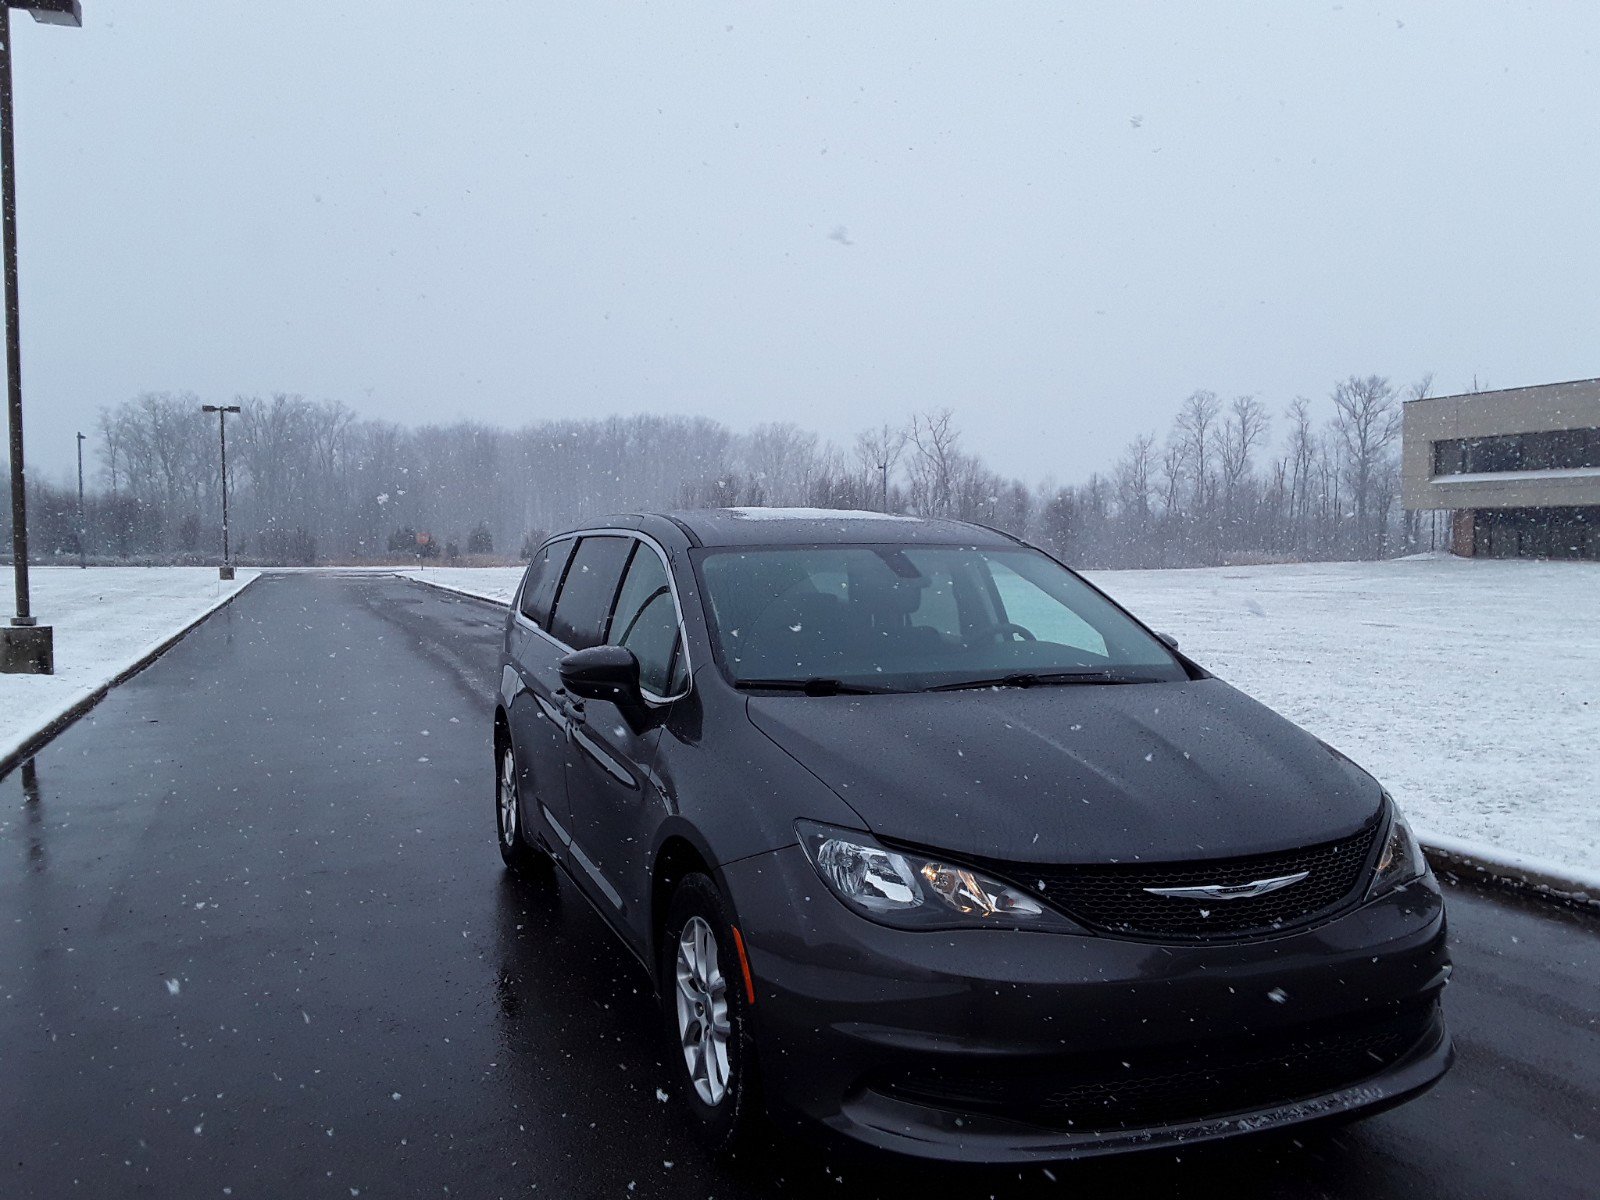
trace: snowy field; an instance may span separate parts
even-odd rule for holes
[[[1594,872],[1600,871],[1600,564],[1480,561],[1431,556],[1391,562],[1094,573],[1093,580],[1150,625],[1178,637],[1186,654],[1337,747],[1379,776],[1422,830]],[[506,603],[520,580],[521,569],[438,569],[419,573],[429,583]]]
[[[33,615],[54,628],[55,675],[49,677],[0,674],[0,760],[15,752],[23,742],[162,643],[246,585],[257,573],[240,570],[234,583],[220,582],[215,567],[90,567],[33,567],[30,572]]]

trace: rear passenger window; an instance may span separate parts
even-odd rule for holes
[[[623,536],[598,535],[581,538],[573,555],[556,599],[550,626],[550,634],[574,649],[585,649],[604,642],[606,623],[633,541]]]
[[[575,539],[569,538],[549,544],[537,552],[529,568],[529,572],[522,591],[520,610],[526,618],[542,628],[548,629],[551,604],[575,545]]]
[[[639,661],[641,686],[659,696],[673,695],[677,691],[672,682],[674,659],[678,651],[678,616],[666,569],[661,560],[651,547],[639,542],[620,592],[607,641],[632,650]]]

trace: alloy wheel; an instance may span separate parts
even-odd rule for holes
[[[711,926],[700,916],[692,916],[685,924],[678,940],[676,955],[676,1007],[679,1034],[689,1076],[701,1100],[712,1107],[720,1104],[729,1093],[730,1077],[729,1045],[731,1030],[726,980],[720,968],[717,942]]]
[[[514,761],[511,749],[507,747],[502,753],[500,761],[497,799],[500,836],[505,847],[509,849],[515,847],[518,835],[518,811]]]

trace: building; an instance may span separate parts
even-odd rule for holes
[[[1600,378],[1580,381],[1408,401],[1403,408],[1402,499],[1407,510],[1450,510],[1451,550],[1467,556],[1576,558],[1600,560]]]

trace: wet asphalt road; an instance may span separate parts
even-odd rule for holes
[[[1600,1182],[1600,921],[1451,889],[1457,979],[1446,997],[1461,1062],[1431,1095],[1335,1135],[1041,1171],[933,1172],[778,1139],[729,1164],[707,1158],[657,1093],[670,1085],[646,982],[571,888],[534,889],[505,878],[494,847],[489,727],[499,630],[498,611],[389,578],[288,574],[263,579],[54,741],[32,764],[0,780],[0,1196],[324,1197],[441,1196],[673,1197],[844,1196],[1126,1196],[1597,1197]]]

